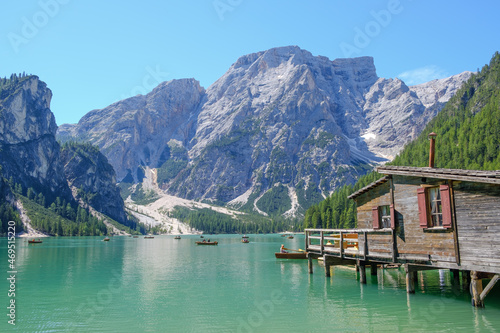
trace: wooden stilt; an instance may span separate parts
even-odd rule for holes
[[[450,269],[451,275],[452,273],[453,280],[453,284],[457,286],[458,285],[460,285],[459,270],[455,269]]]
[[[371,274],[372,276],[376,276],[377,274],[377,264],[375,263],[371,263]]]
[[[472,305],[476,307],[484,307],[484,304],[480,296],[483,290],[482,281],[477,271],[471,271],[471,287]]]
[[[308,255],[308,268],[309,274],[313,274],[313,267],[312,256],[310,255]]]
[[[496,274],[490,281],[484,289],[480,295],[481,302],[483,303],[483,307],[484,305],[484,300],[487,295],[492,289],[497,282],[500,281],[500,274]]]
[[[416,275],[416,271],[413,271],[408,263],[403,266],[405,267],[406,277],[406,285],[407,293],[415,293],[415,287]]]
[[[465,290],[469,290],[470,288],[471,278],[470,271],[462,271],[462,289]]]
[[[331,275],[331,271],[330,273],[331,267],[331,265],[325,261],[325,277],[330,277]]]
[[[360,276],[360,283],[365,284],[366,284],[366,277],[365,262],[363,261],[358,261],[359,270]]]

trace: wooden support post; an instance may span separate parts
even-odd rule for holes
[[[407,293],[415,293],[415,282],[417,278],[416,277],[416,271],[413,270],[409,264],[404,264],[406,275],[406,285]]]
[[[480,295],[481,302],[483,303],[483,307],[484,305],[484,300],[487,295],[498,281],[500,280],[500,274],[496,274],[490,281],[486,287],[484,289]]]
[[[343,258],[344,250],[344,248],[343,233],[341,230],[340,235],[340,258]]]
[[[366,277],[365,262],[363,261],[358,260],[358,262],[357,264],[359,268],[360,278],[360,283],[365,284],[366,284]]]
[[[375,263],[371,263],[371,274],[372,276],[376,276],[377,274],[377,264]]]
[[[469,290],[470,288],[471,278],[470,271],[462,271],[462,289],[465,290]]]
[[[320,254],[323,255],[324,253],[324,233],[322,230],[320,233],[321,238],[320,243]]]
[[[364,251],[363,249],[364,256],[363,256],[366,261],[368,250],[368,240],[366,230],[364,233],[363,231],[363,235],[364,245],[363,244]]]
[[[482,284],[482,280],[479,276],[478,272],[476,271],[471,271],[471,287],[472,305],[476,307],[484,307],[484,303],[482,301],[480,296],[483,290]]]
[[[311,255],[309,253],[308,256],[308,268],[309,274],[313,274],[313,264],[312,259],[313,259]]]
[[[331,271],[330,273],[331,267],[330,263],[326,260],[326,258],[324,259],[325,273],[325,277],[330,277],[331,275]]]
[[[459,270],[455,269],[450,269],[451,275],[452,273],[453,281],[453,285],[460,285]]]

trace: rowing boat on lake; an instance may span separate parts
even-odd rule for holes
[[[196,244],[199,245],[218,245],[218,242],[217,241],[211,242],[201,241],[197,241]]]
[[[307,259],[307,252],[293,253],[282,253],[279,252],[275,253],[276,258],[283,259]]]

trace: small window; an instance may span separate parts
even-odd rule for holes
[[[433,187],[428,189],[428,195],[430,207],[431,227],[439,227],[443,226],[442,207],[440,190],[439,187]]]
[[[389,205],[385,205],[383,206],[379,206],[379,211],[381,224],[381,228],[391,228],[391,218],[390,207]]]
[[[425,228],[439,227],[448,228],[452,228],[452,217],[450,187],[449,185],[441,185],[434,187],[418,188],[417,191],[420,227]]]

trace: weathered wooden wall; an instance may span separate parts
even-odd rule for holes
[[[357,219],[358,217],[357,227],[360,229],[369,229],[373,227],[372,208],[376,206],[389,205],[391,204],[390,190],[390,186],[389,181],[385,183],[380,185],[361,195],[356,199],[357,207]]]
[[[456,212],[458,239],[460,253],[461,265],[465,269],[476,270],[495,273],[500,273],[500,185],[465,182],[457,183],[455,181],[454,188],[455,210]]]
[[[387,182],[372,189],[368,192],[361,195],[357,198],[357,219],[358,217],[357,227],[361,229],[369,229],[373,228],[372,208],[377,206],[390,205],[391,203],[390,184]],[[367,239],[368,243],[368,251],[367,255],[373,254],[382,255],[389,255],[391,251],[390,252],[391,237],[386,235],[368,235]],[[359,238],[359,248],[364,250],[364,240]]]
[[[447,262],[456,262],[453,229],[441,229],[437,232],[429,229],[425,230],[419,226],[419,216],[417,190],[422,184],[431,186],[443,184],[444,180],[429,179],[425,179],[425,183],[420,177],[415,177],[393,176],[394,190],[394,206],[399,218],[396,229],[398,250],[399,256],[408,258],[423,259],[427,257],[433,260],[437,260]]]

